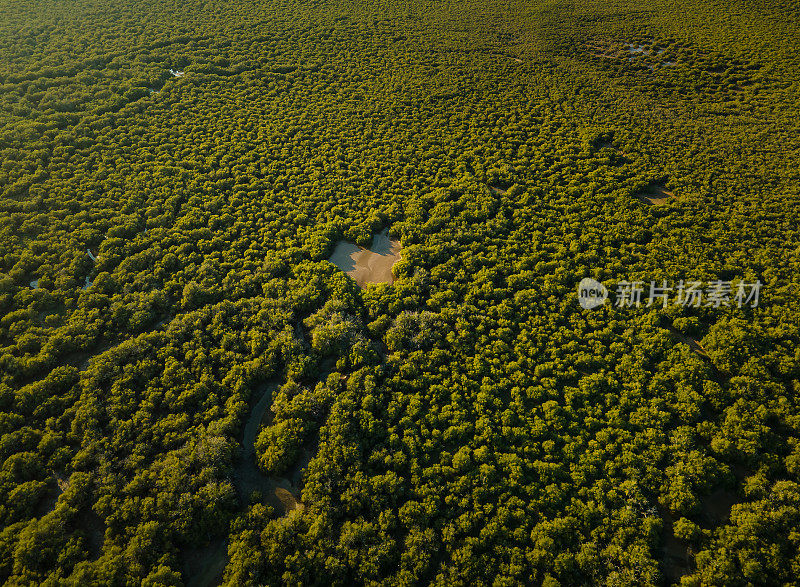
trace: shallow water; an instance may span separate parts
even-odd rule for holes
[[[369,283],[394,283],[394,278],[391,271],[394,264],[401,259],[401,245],[399,240],[389,237],[388,228],[374,236],[372,246],[368,249],[346,241],[339,242],[329,260],[340,269],[349,275],[362,287]]]

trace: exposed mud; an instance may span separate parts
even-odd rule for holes
[[[666,512],[662,512],[662,518],[664,522],[664,526],[661,535],[661,546],[660,550],[661,558],[661,562],[665,577],[670,584],[676,584],[680,582],[681,577],[691,573],[694,566],[693,555],[686,544],[675,536],[673,528],[674,520],[670,514]]]
[[[267,476],[257,466],[255,455],[255,442],[262,425],[270,419],[269,407],[280,382],[276,380],[272,380],[263,386],[256,395],[258,399],[245,424],[241,439],[241,453],[233,473],[234,484],[243,512],[253,500],[253,497],[271,506],[278,516],[297,510],[301,511],[305,508],[299,498],[302,475],[314,452],[312,447],[304,447],[300,456],[285,476]],[[227,538],[219,538],[202,547],[185,549],[182,553],[183,569],[186,585],[194,587],[211,587],[221,584],[228,559]]]
[[[228,562],[227,539],[218,539],[203,547],[185,550],[183,554],[183,564],[185,584],[190,587],[215,587],[222,583],[225,568]]]

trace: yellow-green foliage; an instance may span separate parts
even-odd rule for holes
[[[800,313],[796,300],[800,260],[800,127],[800,12],[793,2],[686,0],[311,2],[260,0],[0,0],[0,583],[192,585],[204,576],[205,546],[215,547],[226,584],[648,585],[681,582],[691,585],[792,584],[800,574]],[[621,280],[760,280],[764,284],[759,308],[579,308],[575,287],[587,275],[611,285]],[[359,287],[325,259],[342,238],[364,245],[383,227],[403,241],[394,284]],[[254,479],[292,485],[303,506],[284,516],[263,491],[247,492]],[[263,419],[255,406],[269,385],[278,388]],[[314,455],[299,480],[263,476],[292,475],[308,452]],[[650,206],[644,194],[667,194],[665,201]]]

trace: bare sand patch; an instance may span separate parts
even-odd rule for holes
[[[296,510],[304,511],[304,505],[288,490],[282,487],[277,487],[274,492],[275,495],[283,506],[285,512]]]
[[[657,184],[651,184],[642,192],[635,194],[642,202],[652,205],[661,205],[666,203],[670,198],[674,196],[673,192],[666,189],[663,185]]]
[[[347,241],[339,241],[329,261],[353,278],[361,288],[369,283],[394,283],[394,277],[391,270],[394,264],[401,259],[401,245],[399,240],[388,236],[388,228],[373,236],[372,246],[367,249]]]
[[[693,351],[702,356],[708,357],[708,353],[700,343],[700,342],[695,339],[688,336],[680,332],[673,328],[670,328],[670,330],[675,337],[681,342],[689,346]]]

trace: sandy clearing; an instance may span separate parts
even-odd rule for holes
[[[304,505],[288,490],[282,487],[277,487],[274,492],[275,495],[282,504],[286,512],[297,510],[304,511]]]
[[[666,327],[666,328],[678,342],[685,344],[693,351],[700,356],[710,361],[711,360],[706,350],[698,340],[681,332],[671,325]]]
[[[643,202],[652,205],[661,205],[666,203],[670,198],[674,196],[674,192],[667,190],[664,186],[658,185],[651,185],[643,192],[636,194],[636,196]]]
[[[329,261],[353,278],[361,288],[369,283],[394,283],[394,278],[391,271],[394,264],[401,259],[401,245],[399,240],[389,237],[387,228],[373,237],[373,243],[369,249],[364,248],[347,241],[339,241]]]

